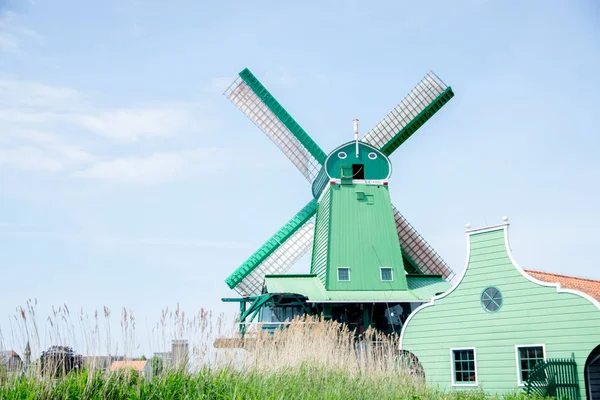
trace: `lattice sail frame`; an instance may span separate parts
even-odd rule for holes
[[[312,248],[315,225],[315,218],[314,216],[300,228],[291,236],[239,283],[234,289],[241,295],[256,296],[261,294],[264,282],[265,275],[274,274],[282,274],[286,272],[305,254]]]
[[[271,139],[294,164],[311,184],[317,176],[326,157],[323,152],[249,71],[245,69],[225,92],[225,96]],[[362,141],[382,149],[387,156],[392,152],[453,96],[451,89],[442,82],[433,72],[429,72],[413,89],[382,121],[369,131]],[[234,287],[239,294],[252,296],[261,294],[265,275],[287,272],[297,260],[301,257],[312,247],[314,230],[314,216],[286,240],[259,264]],[[449,281],[455,274],[435,251],[394,207],[394,213],[400,244],[405,252],[424,274],[441,274]]]
[[[391,140],[404,128],[431,104],[448,89],[447,85],[431,71],[409,92],[409,93],[386,117],[365,135],[362,141],[372,145],[377,148],[381,149]]]
[[[404,251],[424,274],[439,274],[449,281],[455,276],[454,272],[441,257],[425,240],[412,226],[400,212],[393,206],[394,215],[401,247]]]
[[[321,168],[321,163],[311,154],[285,125],[242,78],[238,77],[226,91],[224,95],[231,101],[258,127],[266,134],[295,165],[311,184]]]

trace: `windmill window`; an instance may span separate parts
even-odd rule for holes
[[[365,179],[364,166],[364,164],[352,164],[352,175],[353,179],[356,179],[361,180]]]
[[[477,386],[476,354],[475,348],[466,348],[462,349],[451,349],[451,359],[452,381],[452,386]]]
[[[491,312],[495,312],[499,310],[502,305],[503,300],[501,292],[497,288],[493,287],[487,287],[482,293],[481,298],[481,302],[482,306],[486,311]]]
[[[350,281],[350,269],[346,267],[341,267],[337,269],[338,277],[338,281],[344,282],[345,281]]]
[[[388,282],[393,281],[393,272],[392,268],[386,268],[380,268],[381,281]]]
[[[372,160],[375,160],[377,158],[377,154],[374,152],[372,152],[368,154],[368,158]]]
[[[518,380],[518,385],[524,385],[530,374],[539,363],[545,362],[545,345],[517,345],[516,349]]]
[[[344,152],[340,152],[339,151],[338,156],[341,159],[345,159],[347,156],[348,155]]]

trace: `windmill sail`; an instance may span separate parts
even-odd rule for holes
[[[452,89],[444,84],[433,72],[429,72],[396,107],[378,124],[366,134],[362,141],[380,149],[384,154],[389,155],[403,143],[430,118],[447,102],[454,96]]]
[[[277,101],[248,69],[244,69],[224,94],[229,99],[261,129],[287,156],[307,179],[311,183],[317,175],[327,155],[323,151]]]
[[[420,271],[425,274],[437,274],[442,275],[445,279],[450,280],[454,277],[455,273],[438,254],[412,226],[400,212],[393,206],[395,222],[396,222],[400,245],[404,254],[407,255]]]
[[[261,294],[265,274],[279,274],[287,272],[296,261],[312,247],[314,230],[314,217],[317,205],[317,201],[313,199],[276,233],[268,240],[235,271],[226,279],[227,285],[242,295],[252,296]]]

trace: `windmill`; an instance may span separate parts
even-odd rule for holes
[[[263,321],[279,321],[299,313],[322,313],[335,319],[352,318],[360,313],[357,324],[370,324],[385,313],[388,322],[392,320],[390,308],[427,300],[435,294],[448,288],[454,272],[390,201],[387,183],[391,174],[390,155],[453,97],[453,91],[430,71],[386,117],[359,140],[357,120],[354,121],[354,140],[342,144],[327,155],[248,69],[244,69],[223,95],[231,101],[272,140],[304,176],[311,186],[312,197],[304,207],[285,224],[226,279],[227,285],[239,293],[241,298],[222,300],[240,302],[241,322],[261,314]],[[294,263],[312,249],[311,273],[306,275],[285,275]]]

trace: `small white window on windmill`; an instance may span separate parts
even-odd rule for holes
[[[351,281],[350,280],[350,269],[346,267],[340,267],[337,269],[338,277],[338,281],[343,282]]]
[[[393,281],[393,272],[392,268],[388,267],[383,267],[381,268],[380,269],[380,277],[382,282],[389,282]]]

